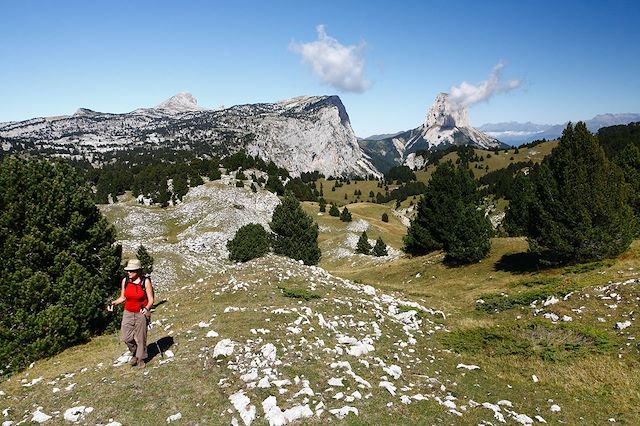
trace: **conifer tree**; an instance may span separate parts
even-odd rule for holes
[[[387,247],[381,237],[379,237],[376,241],[376,243],[372,251],[372,255],[379,257],[388,255]]]
[[[386,212],[382,214],[381,219],[383,222],[387,223],[389,220],[388,214]]]
[[[367,237],[366,231],[363,231],[357,243],[355,252],[360,254],[364,254],[369,255],[371,251],[372,248],[368,240],[368,235]]]
[[[270,226],[273,232],[273,249],[276,254],[281,254],[297,260],[303,260],[306,265],[314,265],[318,263],[321,255],[317,240],[318,234],[318,225],[303,210],[298,200],[292,195],[288,193],[283,199],[281,204],[275,208]]]
[[[346,206],[345,206],[340,214],[340,220],[344,222],[349,222],[353,219],[352,218],[351,214]]]
[[[188,191],[188,187],[186,175],[180,173],[175,175],[173,179],[173,193],[180,202],[185,194],[186,195]]]
[[[636,219],[636,225],[640,224],[640,147],[630,143],[625,147],[615,156],[614,163],[622,170],[627,186],[628,202],[634,212]],[[640,235],[640,226],[636,226],[636,236]],[[640,127],[640,123],[636,123],[636,127]]]
[[[595,260],[616,256],[628,248],[634,234],[636,223],[631,209],[626,203],[625,185],[619,169],[611,167],[596,139],[587,129],[585,123],[579,121],[574,128],[570,122],[565,129],[558,145],[543,162],[532,178],[536,200],[529,204],[528,238],[531,251],[539,255],[543,263],[556,264]]]
[[[335,204],[332,203],[329,212],[330,216],[337,217],[341,216],[340,215],[340,212],[338,208]]]
[[[71,167],[63,163],[5,158],[0,167],[0,273],[0,375],[21,369],[34,360],[53,355],[70,346],[85,341],[91,336],[104,330],[110,321],[105,307],[108,300],[118,286],[118,274],[121,258],[121,248],[115,245],[115,231],[102,216],[95,205],[91,189]]]
[[[450,161],[445,163],[440,163],[433,174],[425,193],[417,205],[417,215],[412,222],[404,239],[406,253],[421,255],[439,249],[445,249],[447,260],[456,263],[470,263],[478,261],[487,255],[490,249],[491,225],[483,211],[478,209],[480,199],[477,190],[477,183],[473,178],[470,171],[463,167],[455,168]]]
[[[139,245],[137,252],[137,259],[139,259],[143,268],[143,272],[145,276],[149,275],[153,272],[153,268],[154,260],[147,250],[143,245]]]
[[[326,203],[325,199],[321,197],[320,199],[319,197],[319,211],[321,212],[325,212],[326,210]]]
[[[529,176],[526,176],[521,173],[517,173],[513,180],[513,184],[512,197],[507,208],[503,224],[506,231],[510,236],[526,236],[528,231],[529,221],[529,211],[530,205],[536,201],[532,182]]]

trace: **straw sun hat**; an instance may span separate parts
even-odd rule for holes
[[[135,271],[143,269],[140,260],[136,259],[129,259],[124,269],[126,271]]]

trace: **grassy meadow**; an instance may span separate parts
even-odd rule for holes
[[[354,220],[348,224],[326,214],[318,215],[318,203],[304,203],[304,208],[320,224],[321,268],[311,268],[274,255],[212,271],[194,268],[181,255],[165,256],[177,272],[173,286],[159,291],[150,338],[151,359],[145,371],[116,363],[126,349],[116,333],[105,335],[40,362],[0,383],[0,406],[9,422],[30,421],[37,409],[53,417],[48,424],[62,424],[65,410],[76,405],[94,408],[78,420],[83,424],[158,424],[181,412],[180,424],[229,424],[233,420],[244,423],[229,398],[242,389],[256,408],[255,424],[267,424],[260,402],[274,395],[281,408],[309,405],[314,416],[296,421],[300,424],[395,425],[434,424],[476,424],[496,421],[498,413],[510,424],[525,415],[538,425],[537,415],[549,424],[635,424],[640,415],[640,375],[635,317],[640,293],[637,282],[640,248],[638,240],[618,259],[551,270],[532,270],[526,254],[527,242],[519,238],[493,238],[491,256],[476,264],[455,268],[442,264],[442,252],[410,259],[399,252],[406,229],[388,206],[366,203],[349,204]],[[371,240],[381,236],[394,254],[384,258],[353,254],[351,244],[365,227]],[[157,237],[178,245],[180,232],[188,225],[155,209]],[[213,358],[212,350],[223,337],[236,342],[232,356]],[[373,351],[357,356],[344,353],[356,347],[346,340],[372,343]],[[131,202],[107,212],[116,223],[123,223]],[[252,368],[272,382],[269,388],[259,388],[251,380]],[[267,342],[278,348],[276,361],[259,358]],[[328,411],[345,407],[358,409],[342,418]],[[404,325],[397,317],[407,311],[419,322]],[[390,376],[389,366],[401,367],[401,377]],[[553,321],[543,316],[550,313],[571,319]],[[617,331],[616,323],[630,320],[630,327]],[[343,387],[328,384],[333,378],[341,378]],[[153,348],[157,340],[162,345],[163,355]],[[381,384],[393,382],[393,394]],[[387,224],[380,219],[384,211],[390,216]],[[555,297],[556,303],[542,306]]]

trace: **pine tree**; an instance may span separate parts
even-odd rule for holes
[[[278,195],[284,195],[285,190],[283,185],[279,177],[275,175],[269,175],[267,181],[265,185],[265,189],[266,189],[277,194]]]
[[[218,167],[215,167],[211,169],[207,175],[207,176],[210,181],[218,180],[220,179],[222,174]]]
[[[372,249],[372,248],[368,240],[368,235],[367,237],[366,231],[363,231],[357,243],[357,244],[355,252],[361,254],[369,255]]]
[[[53,355],[70,346],[87,340],[90,336],[103,331],[110,321],[105,306],[116,288],[121,258],[121,248],[115,245],[115,231],[102,216],[95,205],[91,189],[75,170],[66,164],[5,158],[0,165],[0,273],[0,375],[21,369],[34,360]]]
[[[627,205],[624,181],[619,169],[611,167],[596,139],[587,129],[585,123],[580,122],[574,127],[569,123],[565,129],[558,145],[543,162],[532,177],[535,197],[528,210],[529,217],[528,232],[530,250],[539,255],[543,263],[556,264],[595,260],[616,256],[628,248],[634,235],[636,224],[631,208]]]
[[[630,143],[617,154],[614,159],[614,163],[621,168],[625,181],[628,186],[628,202],[633,210],[636,217],[636,224],[640,224],[640,147]],[[636,236],[640,235],[640,227],[636,227]],[[640,127],[640,123],[636,123],[635,126]]]
[[[185,194],[186,195],[188,191],[188,187],[186,175],[180,173],[175,175],[173,179],[173,193],[180,202]]]
[[[439,249],[445,249],[447,260],[456,263],[468,263],[477,262],[488,254],[490,248],[491,226],[483,211],[478,209],[480,199],[477,190],[477,183],[473,178],[470,171],[463,167],[454,168],[451,162],[439,164],[432,176],[424,195],[418,203],[416,218],[412,221],[404,240],[406,252],[415,255],[420,255]]]
[[[144,275],[150,275],[153,271],[154,260],[147,250],[142,244],[138,248],[136,257],[140,260],[143,270]]]
[[[329,212],[330,216],[337,217],[341,216],[340,215],[340,212],[338,208],[335,204],[332,203]]]
[[[321,212],[325,212],[326,210],[326,203],[325,199],[321,197],[320,199],[319,197],[319,211]]]
[[[376,241],[376,243],[372,251],[372,255],[379,257],[388,255],[387,247],[381,237],[379,237]]]
[[[513,179],[513,184],[512,197],[507,208],[503,224],[506,231],[509,236],[526,236],[528,231],[529,221],[529,210],[530,206],[535,200],[534,188],[530,177],[519,172]]]
[[[352,218],[351,214],[346,206],[345,206],[340,214],[340,220],[344,222],[349,222],[353,219]]]
[[[306,265],[314,265],[318,263],[321,255],[317,240],[318,234],[318,226],[314,222],[312,218],[305,213],[297,199],[290,194],[287,194],[279,205],[275,209],[272,217],[271,228],[273,232],[273,249],[276,254],[281,254],[297,260],[303,260]]]
[[[382,221],[386,223],[389,222],[389,218],[387,213],[386,212],[382,214],[381,219]]]

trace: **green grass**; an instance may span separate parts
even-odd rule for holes
[[[350,184],[343,183],[342,187],[337,187],[334,192],[332,189],[336,181],[328,181],[324,179],[319,179],[316,183],[316,188],[319,192],[322,186],[323,197],[327,203],[327,212],[331,203],[341,206],[348,205],[353,203],[370,202],[375,202],[375,195],[379,192],[384,195],[386,189],[378,187],[378,180],[366,181],[350,181]],[[389,185],[389,192],[399,186],[397,185]],[[363,194],[359,196],[354,195],[357,189]],[[369,197],[370,191],[373,191],[374,197],[372,198]]]
[[[470,163],[470,168],[477,179],[487,174],[486,166],[489,166],[489,172],[507,167],[511,163],[532,161],[535,163],[540,163],[544,157],[550,154],[553,148],[557,145],[558,141],[550,141],[540,144],[532,148],[519,148],[518,154],[515,153],[515,148],[510,148],[505,154],[505,150],[500,150],[497,156],[493,151],[478,149],[473,150],[478,157],[484,157],[484,161]],[[430,165],[424,171],[420,171],[416,173],[418,180],[427,183],[436,166]],[[450,160],[455,163],[458,158],[457,153],[449,153],[439,161],[444,162]],[[473,167],[478,164],[478,168]]]
[[[607,333],[602,330],[591,327],[566,323],[556,324],[535,320],[537,321],[517,322],[490,327],[479,327],[471,329],[460,330],[444,335],[442,341],[444,345],[459,353],[483,354],[493,356],[517,356],[526,358],[537,357],[544,361],[556,362],[569,360],[578,357],[584,357],[594,353],[605,353],[611,351],[614,345]]]
[[[496,422],[490,410],[470,407],[468,401],[496,403],[499,399],[509,399],[518,413],[543,416],[549,424],[609,424],[608,418],[615,418],[617,424],[635,424],[640,415],[640,353],[637,345],[640,328],[635,322],[622,332],[614,329],[615,322],[635,318],[640,292],[639,285],[616,286],[611,284],[639,278],[640,240],[615,260],[546,270],[514,268],[514,262],[526,260],[527,242],[521,238],[493,238],[489,257],[476,264],[453,268],[442,263],[443,253],[435,252],[423,257],[400,257],[382,264],[363,256],[333,258],[327,253],[346,238],[349,225],[327,215],[317,216],[318,203],[302,204],[321,226],[320,242],[323,253],[320,266],[339,277],[373,286],[377,293],[371,297],[354,291],[348,282],[273,256],[215,270],[193,264],[191,257],[165,252],[155,259],[173,264],[172,289],[158,289],[157,298],[166,301],[158,306],[152,318],[163,322],[151,331],[151,340],[172,337],[175,357],[168,362],[157,355],[144,371],[110,365],[126,349],[115,333],[99,337],[38,363],[0,383],[0,409],[10,409],[6,419],[18,423],[39,406],[49,414],[77,405],[91,405],[95,410],[84,419],[85,424],[106,424],[111,418],[124,424],[163,425],[170,414],[183,413],[183,424],[229,424],[231,419],[229,395],[244,388],[261,417],[253,424],[264,424],[261,401],[273,394],[283,409],[295,404],[289,400],[301,387],[293,385],[282,395],[275,387],[250,390],[240,378],[234,356],[216,361],[211,355],[213,346],[224,337],[240,343],[235,354],[257,353],[266,342],[277,346],[280,378],[309,380],[316,394],[308,399],[312,410],[318,400],[330,408],[354,405],[361,413],[340,420],[327,413],[299,424],[390,425],[442,424],[476,425],[483,421]],[[369,368],[345,353],[340,359],[349,361],[353,371],[371,383],[372,389],[360,389],[352,378],[330,365],[336,358],[337,334],[320,326],[316,315],[321,313],[326,321],[336,321],[338,333],[360,337],[373,334],[371,323],[375,321],[383,331],[374,344],[375,350],[361,358],[370,362]],[[390,213],[390,207],[368,203],[349,204],[354,220],[363,219],[370,223],[369,238],[381,236],[391,247],[400,248],[406,228]],[[407,342],[404,325],[387,316],[389,305],[375,310],[374,303],[381,304],[386,294],[444,312],[446,318],[416,308],[422,325],[412,332],[418,343],[403,347]],[[402,404],[399,396],[418,394],[456,397],[455,402],[468,408],[461,419],[432,399]],[[374,359],[403,366],[396,397],[377,385],[385,374]],[[573,321],[554,324],[528,305],[531,298],[542,301],[551,293],[561,300],[544,311],[573,317]],[[349,403],[332,398],[339,390],[347,394],[357,390],[372,397]],[[178,224],[161,221],[164,234],[155,241],[177,233]],[[476,309],[480,297],[500,305],[490,312]],[[344,375],[345,388],[328,390],[327,380]],[[456,368],[459,363],[479,365],[480,369],[472,371]],[[551,414],[549,399],[563,407],[561,413]],[[414,308],[400,301],[394,308],[403,313]],[[125,212],[116,206],[109,213],[122,220]],[[44,380],[30,388],[22,385],[39,376]],[[293,335],[288,329],[298,320],[301,332]],[[389,212],[389,223],[381,222],[381,212]],[[205,337],[210,329],[220,334],[218,338]],[[49,424],[62,424],[61,414]],[[232,282],[242,282],[244,286],[234,290]],[[206,328],[198,327],[200,322],[211,324]]]

